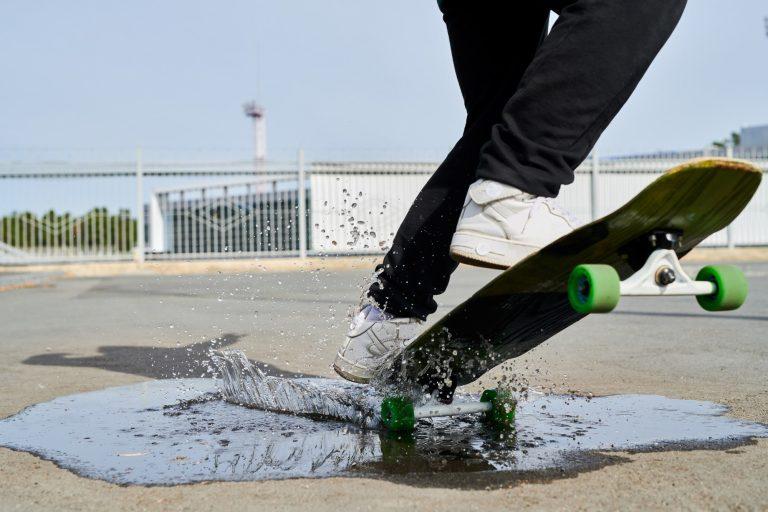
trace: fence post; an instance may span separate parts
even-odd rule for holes
[[[726,229],[727,245],[728,249],[735,249],[735,242],[732,224],[729,224]],[[734,145],[728,141],[726,144],[726,158],[734,158]]]
[[[298,153],[298,197],[299,207],[298,211],[299,247],[299,256],[303,259],[307,257],[307,219],[306,196],[306,179],[304,155],[304,150],[300,149]]]
[[[145,221],[143,195],[143,175],[142,152],[141,148],[137,149],[136,167],[137,221],[137,242],[134,257],[135,263],[142,264],[145,260],[145,232],[144,225]]]
[[[592,221],[596,220],[599,216],[599,159],[597,149],[598,148],[594,147],[591,156],[591,209]]]
[[[149,250],[154,253],[161,252],[165,252],[166,248],[166,232],[161,203],[161,199],[158,193],[151,193],[149,201],[149,220],[148,224],[149,230]]]

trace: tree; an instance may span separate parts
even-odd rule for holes
[[[716,147],[721,149],[725,149],[730,143],[734,147],[739,147],[741,143],[741,138],[739,132],[732,132],[729,138],[727,138],[713,142],[712,145]]]

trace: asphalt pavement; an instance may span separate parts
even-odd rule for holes
[[[206,373],[209,341],[215,339],[220,347],[240,348],[274,374],[334,376],[329,364],[345,330],[348,315],[369,275],[365,270],[320,269],[288,272],[219,273],[204,275],[147,275],[67,279],[57,278],[0,293],[0,417],[9,416],[30,405],[64,395],[153,379],[202,376]],[[621,454],[621,461],[589,471],[552,478],[494,484],[493,489],[483,490],[422,475],[389,481],[356,478],[203,484],[175,487],[122,487],[80,477],[28,454],[0,448],[0,510],[35,509],[127,510],[155,508],[174,510],[220,510],[223,502],[228,508],[305,510],[308,503],[317,510],[361,509],[457,509],[508,510],[512,508],[726,508],[765,509],[768,505],[768,440],[734,449]],[[692,298],[626,298],[613,314],[588,317],[517,360],[489,373],[476,388],[511,375],[537,389],[597,395],[639,393],[712,401],[728,405],[733,416],[768,424],[768,263],[741,263],[750,281],[752,293],[743,309],[726,313],[705,313]],[[439,317],[490,279],[494,271],[460,268],[448,292],[440,298]]]

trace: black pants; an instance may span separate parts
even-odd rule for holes
[[[686,0],[442,0],[441,7],[448,30],[454,64],[468,116],[463,136],[420,192],[396,234],[392,247],[378,268],[379,276],[367,294],[392,315],[425,318],[437,308],[433,296],[444,292],[457,265],[449,256],[449,246],[469,185],[480,177],[509,184],[534,195],[557,197],[560,186],[574,181],[573,170],[586,158],[602,132],[624,104],[679,21]],[[551,32],[547,34],[550,10],[560,15]]]

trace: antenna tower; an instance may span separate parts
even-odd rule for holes
[[[266,131],[266,109],[255,102],[251,101],[243,105],[243,109],[246,116],[252,119],[254,135],[254,158],[257,163],[263,163],[266,159],[267,154]]]

